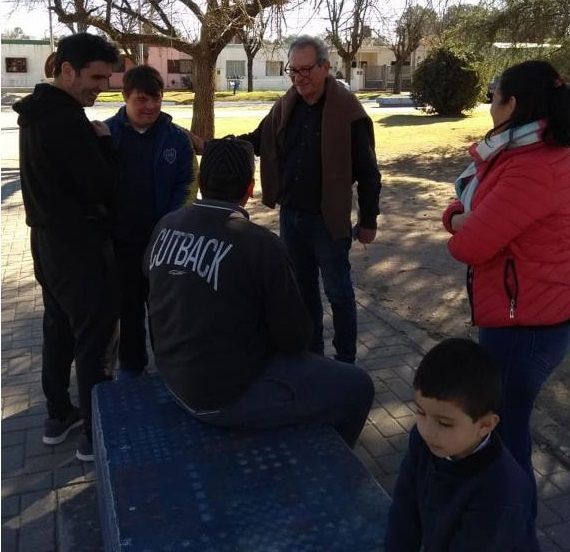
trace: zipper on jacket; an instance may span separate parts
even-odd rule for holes
[[[473,297],[473,291],[474,269],[470,264],[467,268],[466,281],[466,286],[471,313],[471,322],[473,326],[475,323],[474,302]]]
[[[514,258],[510,258],[506,260],[504,270],[504,284],[506,293],[509,301],[508,316],[510,320],[514,319],[517,305],[518,293],[519,289]]]

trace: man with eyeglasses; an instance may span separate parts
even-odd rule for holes
[[[350,273],[349,251],[353,237],[364,244],[372,242],[376,234],[381,180],[376,161],[372,122],[355,96],[329,74],[330,67],[327,48],[321,40],[307,36],[299,36],[290,46],[286,71],[291,76],[292,86],[276,103],[254,132],[239,137],[253,144],[255,152],[261,159],[261,181],[264,204],[273,208],[278,203],[280,207],[280,234],[292,259],[301,293],[315,325],[311,351],[324,355],[323,324],[323,310],[319,286],[319,272],[333,313],[335,359],[350,363],[355,362],[357,329],[355,296]],[[351,229],[352,187],[357,181],[358,223]]]

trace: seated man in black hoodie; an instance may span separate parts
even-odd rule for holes
[[[33,93],[14,105],[20,128],[20,167],[22,191],[27,223],[31,228],[31,247],[35,275],[42,288],[44,308],[42,366],[42,387],[47,400],[48,417],[42,441],[48,445],[57,445],[65,440],[72,429],[84,423],[84,432],[78,443],[77,456],[82,461],[93,461],[91,438],[91,390],[94,385],[104,380],[112,370],[118,334],[118,282],[111,236],[110,222],[113,206],[116,168],[109,131],[103,124],[91,124],[82,108],[92,106],[100,92],[107,89],[113,65],[118,59],[117,49],[103,38],[85,32],[61,39],[54,60],[54,84],[38,84]],[[81,411],[72,405],[69,394],[71,362],[75,360]]]
[[[254,154],[251,144],[237,139],[223,139],[207,142],[200,169],[200,188],[204,198],[161,218],[151,237],[143,266],[150,279],[149,310],[154,339],[156,365],[168,388],[193,415],[206,423],[230,427],[264,428],[306,422],[328,423],[334,427],[349,446],[354,446],[371,406],[374,390],[369,376],[359,368],[306,352],[311,335],[311,323],[296,284],[289,259],[277,235],[251,222],[244,208],[253,188]]]

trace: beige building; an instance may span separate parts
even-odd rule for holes
[[[365,40],[353,63],[351,78],[351,89],[355,91],[365,89],[376,89],[385,90],[393,87],[394,81],[394,69],[395,57],[390,48],[377,39],[371,38]],[[412,54],[404,66],[402,73],[402,90],[408,90],[410,86],[413,72],[419,63],[424,60],[427,54],[427,47],[422,43]],[[342,60],[336,51],[332,51],[330,56],[333,75],[340,71],[346,80]]]

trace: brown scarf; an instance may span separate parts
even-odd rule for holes
[[[360,103],[354,95],[332,77],[327,77],[321,129],[322,175],[321,211],[326,225],[334,239],[349,237],[351,229],[352,191],[353,180],[352,164],[351,128],[353,122],[366,118],[369,124],[369,132],[374,146],[374,137],[372,123]],[[299,96],[293,85],[283,97],[276,102],[264,122],[261,139],[261,171],[262,201],[267,207],[274,208],[283,186],[282,182],[285,129]]]

